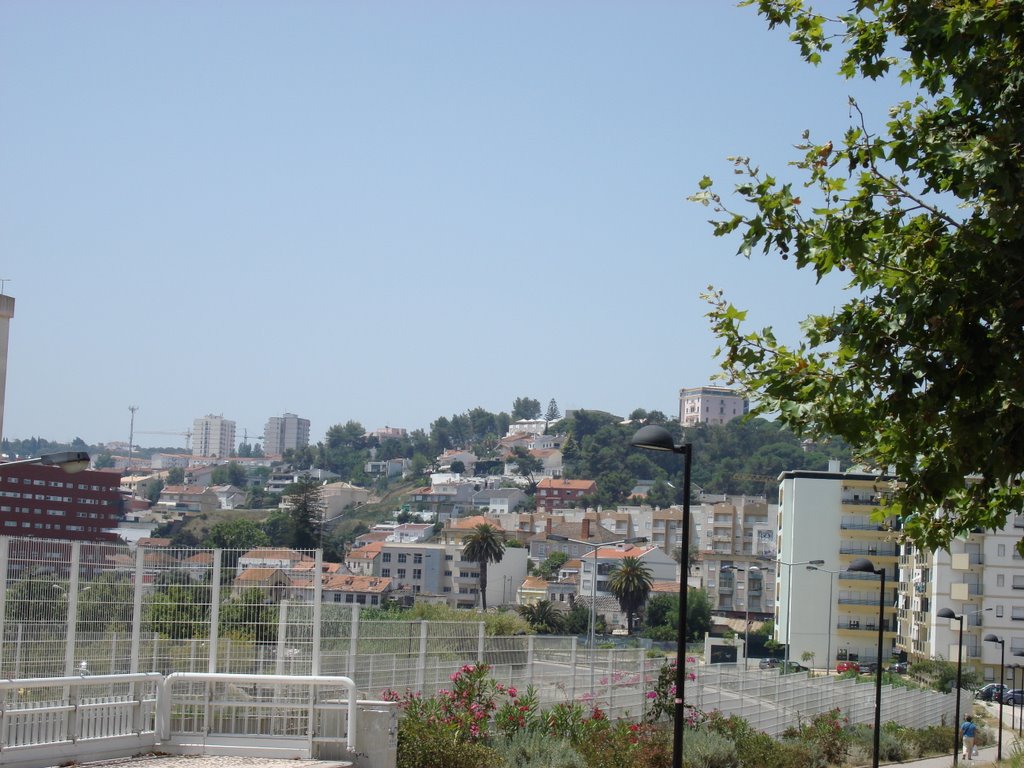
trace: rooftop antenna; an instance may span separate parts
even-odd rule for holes
[[[0,278],[0,295],[4,295],[4,291],[6,283],[12,281],[12,279],[6,278]]]

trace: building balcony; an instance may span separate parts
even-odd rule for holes
[[[893,548],[873,546],[867,546],[861,543],[848,543],[840,546],[839,555],[847,555],[873,557],[887,557],[896,558],[900,554]]]

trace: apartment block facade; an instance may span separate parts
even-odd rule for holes
[[[193,456],[224,458],[230,457],[235,451],[236,426],[234,421],[225,418],[221,415],[208,414],[204,417],[195,419],[193,423],[192,436],[192,452]]]
[[[309,445],[310,421],[291,413],[286,413],[282,416],[270,417],[264,426],[264,441],[263,450],[266,455],[282,456],[285,451],[303,448]]]
[[[804,653],[813,654],[815,666],[833,667],[838,660],[877,661],[879,621],[882,625],[883,663],[897,651],[896,595],[899,589],[900,546],[898,542],[898,522],[891,517],[881,521],[874,516],[894,481],[886,476],[852,472],[840,473],[836,465],[831,472],[791,471],[781,474],[776,589],[778,597],[775,614],[776,640],[790,645],[790,658],[801,659]],[[851,563],[858,558],[867,558],[876,569],[885,569],[885,594],[880,594],[880,578],[874,574],[847,571]],[[810,561],[823,561],[809,567]]]
[[[1011,516],[1003,530],[976,531],[953,540],[948,551],[929,552],[907,545],[899,561],[900,578],[897,614],[898,632],[897,645],[911,658],[933,658],[956,659],[959,645],[959,621],[937,617],[938,612],[946,607],[963,618],[963,663],[981,674],[987,682],[998,681],[1001,649],[998,643],[984,642],[985,635],[992,634],[1004,641],[1007,666],[1018,661],[1015,655],[1024,653],[1024,563],[1016,547],[1024,531],[1024,515]]]
[[[122,509],[119,473],[87,470],[71,475],[57,467],[25,464],[12,466],[0,472],[0,533],[13,536],[93,541],[114,541],[118,536],[110,530],[115,529]]]
[[[708,594],[713,610],[728,614],[754,614],[761,618],[772,618],[775,609],[776,577],[775,571],[777,506],[768,504],[764,497],[703,495],[700,503],[690,508],[694,531],[691,539],[700,555],[701,580]]]
[[[679,422],[684,426],[695,426],[701,424],[722,425],[749,412],[749,401],[739,391],[724,387],[703,386],[681,389],[679,395]]]

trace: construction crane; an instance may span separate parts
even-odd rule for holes
[[[165,435],[184,436],[186,440],[186,450],[190,450],[190,441],[193,433],[190,431],[139,431],[138,434],[155,435]]]

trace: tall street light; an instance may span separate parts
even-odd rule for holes
[[[675,445],[672,436],[665,428],[655,425],[648,425],[639,429],[631,439],[631,445],[642,449],[671,452],[684,456],[683,489],[683,503],[680,589],[679,598],[679,617],[677,638],[676,683],[674,706],[673,753],[672,768],[682,768],[683,760],[684,695],[687,626],[687,592],[689,560],[690,506],[692,448],[690,443]]]
[[[749,630],[749,598],[750,590],[749,583],[745,581],[745,592],[744,596],[745,614],[745,625],[743,650],[744,658],[744,670],[747,670]],[[759,572],[763,569],[757,566],[750,566],[746,568],[734,565],[728,565],[721,568],[722,572]]]
[[[548,534],[547,539],[551,541],[557,541],[574,543],[593,548],[593,571],[591,581],[591,600],[588,633],[588,643],[590,651],[590,695],[594,697],[595,687],[595,654],[596,632],[596,591],[598,560],[598,549],[603,546],[608,547],[626,543],[640,543],[648,541],[644,536],[599,543],[575,539],[560,534]]]
[[[67,451],[41,455],[36,457],[0,463],[0,473],[9,467],[32,464],[37,464],[45,466],[56,466],[68,473],[73,474],[85,470],[90,464],[90,458],[88,452],[78,451]]]
[[[999,721],[999,728],[997,754],[997,761],[1002,761],[1003,720],[1003,704],[1005,697],[1004,693],[1008,690],[1005,686],[1005,641],[995,635],[990,633],[983,637],[984,641],[997,643],[1001,646],[1000,669],[999,682],[1005,688],[1000,690]]]
[[[827,673],[831,673],[833,661],[831,655],[831,639],[833,631],[832,621],[833,605],[833,597],[834,577],[842,571],[822,568],[816,565],[807,565],[806,569],[810,571],[817,571],[829,574],[829,602],[827,642],[826,661],[826,667]]]
[[[793,567],[801,565],[812,565],[819,566],[824,565],[825,561],[821,559],[793,562],[787,562],[780,559],[774,560],[780,565],[786,565],[788,569],[787,594],[786,647],[783,672],[789,672],[790,662],[790,651],[792,643],[792,585]]]
[[[960,719],[962,672],[964,615],[958,615],[948,607],[938,610],[937,617],[947,619],[959,621],[957,671],[956,680],[956,692],[955,717],[953,726],[954,730],[953,749],[953,765],[957,766],[959,753],[959,735]]]
[[[876,569],[871,561],[865,558],[857,558],[851,562],[847,569],[851,572],[870,573],[880,576],[879,609],[876,674],[872,768],[878,768],[880,745],[882,669],[884,622],[885,590],[885,567]]]

